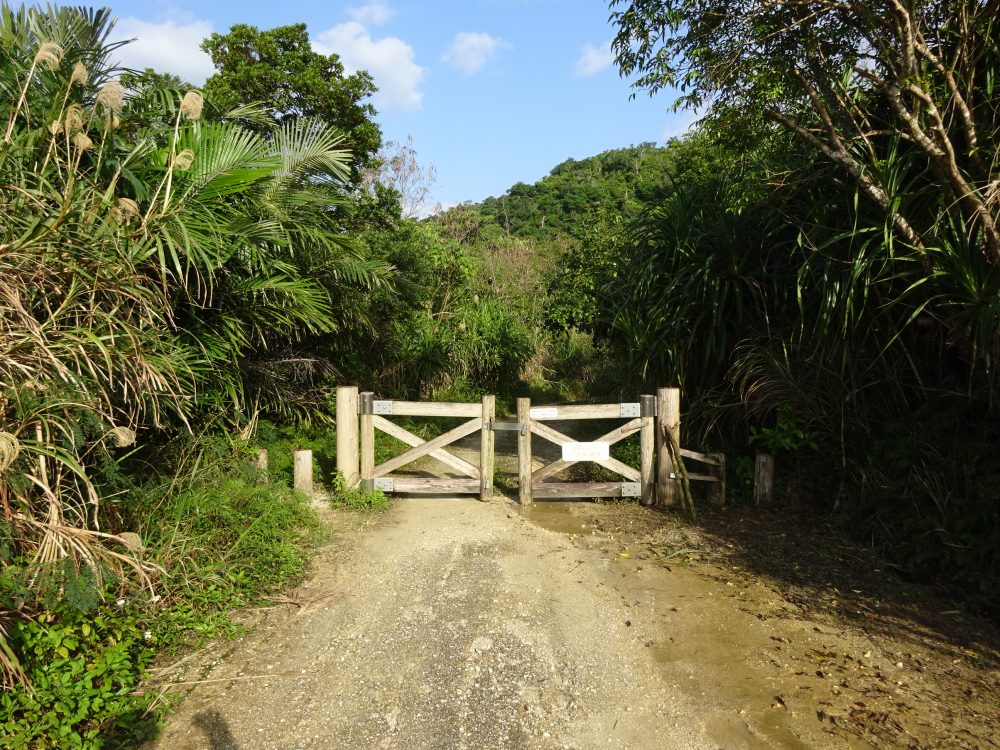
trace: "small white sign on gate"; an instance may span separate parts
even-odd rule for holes
[[[609,448],[610,444],[607,442],[573,442],[562,445],[562,459],[565,461],[596,461],[594,462],[607,461],[610,457]]]
[[[534,420],[547,420],[556,419],[558,416],[558,407],[534,407],[529,410],[529,417]]]

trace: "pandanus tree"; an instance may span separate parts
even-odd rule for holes
[[[336,282],[377,283],[385,270],[361,260],[337,221],[350,156],[337,132],[320,122],[304,118],[261,133],[239,124],[257,115],[250,107],[207,122],[200,92],[159,96],[147,89],[133,97],[117,82],[110,10],[3,9],[0,18],[0,504],[6,565],[16,556],[31,568],[27,583],[39,582],[37,572],[60,562],[75,568],[130,565],[147,582],[152,573],[131,555],[135,539],[103,530],[102,497],[92,468],[154,431],[183,429],[212,411],[233,417],[264,407],[269,392],[282,398],[281,357],[297,339],[337,328]],[[0,649],[0,664],[11,665],[12,655]],[[271,378],[259,376],[271,361]]]

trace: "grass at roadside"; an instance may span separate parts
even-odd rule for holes
[[[135,553],[150,574],[153,587],[143,587],[106,569],[65,567],[47,572],[49,582],[37,596],[28,592],[26,561],[5,566],[0,577],[0,592],[17,615],[6,625],[7,637],[30,683],[0,694],[0,748],[132,748],[154,734],[165,707],[143,688],[145,674],[157,653],[195,647],[212,636],[231,636],[241,631],[233,611],[259,600],[262,595],[293,582],[303,574],[312,547],[323,538],[321,528],[306,499],[252,468],[249,453],[222,442],[204,442],[188,450],[191,460],[172,477],[153,480],[119,497],[116,509],[123,528],[138,533]]]

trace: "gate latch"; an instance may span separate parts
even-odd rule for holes
[[[490,425],[491,430],[496,431],[513,431],[518,432],[522,435],[527,435],[527,426],[520,422],[504,421],[493,421]]]

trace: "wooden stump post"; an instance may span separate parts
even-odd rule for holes
[[[268,470],[268,451],[264,448],[260,448],[256,458],[253,463],[256,468],[265,472]]]
[[[313,455],[312,450],[306,449],[294,451],[293,472],[293,484],[294,488],[305,493],[311,498],[313,494]]]
[[[336,392],[336,467],[342,478],[346,489],[356,489],[359,482],[359,394],[357,386],[340,386]]]
[[[708,456],[718,462],[718,466],[714,468],[714,472],[718,477],[720,481],[709,484],[708,493],[708,499],[711,504],[716,507],[722,507],[725,505],[726,487],[726,456],[722,453],[709,453]]]
[[[360,416],[359,420],[360,440],[360,484],[365,491],[374,491],[374,468],[375,464],[374,455],[374,393],[370,392],[360,393]]]
[[[522,506],[528,506],[532,504],[532,473],[530,415],[530,406],[531,402],[529,398],[517,398],[517,419],[521,427],[518,437],[518,467],[519,489],[519,500]]]
[[[772,500],[774,475],[774,456],[769,454],[757,454],[755,461],[753,500],[756,505],[770,504]]]
[[[494,464],[494,435],[492,426],[495,416],[495,395],[484,395],[482,399],[482,416],[483,424],[481,430],[480,463],[480,500],[485,502],[492,499]]]
[[[641,395],[640,400],[640,414],[643,418],[643,422],[640,432],[640,490],[641,504],[648,507],[653,504],[655,497],[655,428],[656,398],[652,395]]]
[[[659,388],[657,394],[657,425],[656,432],[657,478],[656,498],[659,505],[670,507],[678,505],[680,495],[676,480],[672,475],[676,474],[667,437],[668,430],[673,437],[676,445],[680,448],[681,442],[680,413],[680,388]]]

